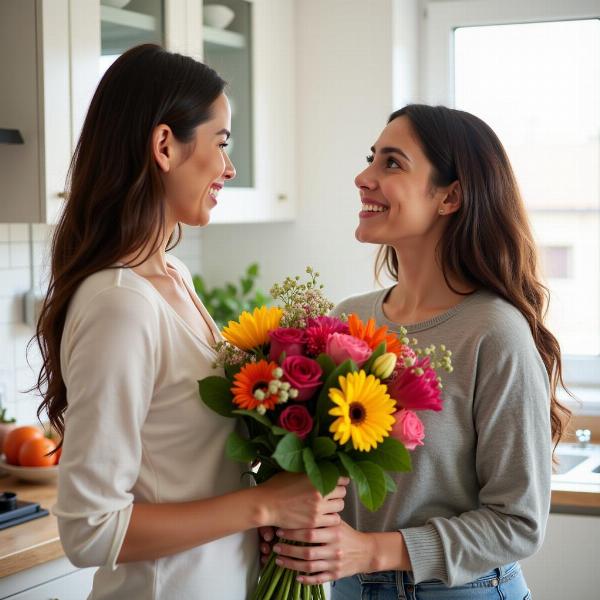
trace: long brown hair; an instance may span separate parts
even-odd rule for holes
[[[211,118],[211,105],[224,90],[225,82],[211,68],[188,57],[169,52],[156,45],[146,44],[132,48],[119,57],[104,74],[92,99],[70,167],[68,198],[52,239],[49,289],[40,314],[35,337],[41,352],[43,364],[35,387],[43,398],[37,412],[38,418],[46,410],[52,426],[62,435],[64,431],[64,412],[67,406],[67,392],[61,371],[60,346],[69,303],[81,282],[93,273],[112,267],[124,256],[135,254],[134,263],[148,247],[155,251],[164,237],[166,224],[164,192],[158,168],[152,156],[151,145],[153,130],[160,124],[168,124],[178,142],[189,143],[193,141],[196,127]],[[179,240],[182,231],[178,225],[177,239],[170,238],[166,249],[171,249]]]
[[[404,115],[408,118],[433,169],[431,184],[435,187],[458,181],[462,192],[462,205],[458,211],[449,216],[447,226],[437,247],[437,254],[447,285],[456,292],[448,280],[449,272],[477,287],[488,289],[508,301],[520,311],[528,322],[535,344],[545,366],[550,382],[550,414],[552,437],[555,445],[560,441],[571,413],[556,397],[559,384],[564,388],[560,347],[556,338],[544,325],[549,299],[549,292],[539,279],[537,252],[526,212],[510,162],[500,140],[487,124],[472,114],[444,107],[412,104],[392,113],[387,123]],[[395,250],[390,246],[382,246],[377,255],[375,270],[377,279],[384,268],[393,279],[398,278],[398,262]]]

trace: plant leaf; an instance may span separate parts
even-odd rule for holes
[[[230,389],[231,385],[227,379],[217,376],[211,376],[198,381],[200,398],[209,408],[221,415],[227,417],[234,417],[232,412],[234,407],[232,400],[233,396]]]
[[[412,469],[411,458],[409,452],[401,442],[392,437],[386,437],[383,442],[366,454],[357,452],[352,453],[352,458],[359,461],[368,460],[378,465],[387,471],[392,471],[396,472],[409,471]]]
[[[320,493],[324,496],[333,490],[336,486],[339,475],[339,471],[334,464],[328,461],[316,461],[311,449],[307,447],[303,451],[303,458],[307,474],[310,480]]]
[[[354,462],[345,452],[339,452],[338,455],[343,465],[349,473],[351,479],[356,482],[360,499],[362,503],[368,510],[373,511],[377,510],[384,502],[386,495],[386,486],[385,473],[381,467],[369,461]]]
[[[257,277],[259,273],[259,267],[258,263],[253,263],[247,268],[246,273],[249,277]]]
[[[226,448],[227,455],[232,459],[241,462],[251,462],[257,456],[257,449],[255,444],[239,435],[236,431],[230,433],[227,439]]]
[[[387,473],[384,470],[384,475],[386,487],[386,491],[389,493],[393,493],[397,491],[397,486],[395,482],[391,476]]]
[[[280,440],[274,452],[273,457],[282,468],[287,471],[299,473],[305,472],[302,453],[304,446],[302,441],[295,433],[289,433]]]
[[[249,410],[241,409],[236,409],[231,412],[236,415],[240,415],[248,417],[258,422],[270,430],[273,426],[270,420],[264,415],[260,415],[258,412]]]
[[[312,448],[314,455],[316,459],[328,457],[334,455],[337,449],[337,446],[333,440],[328,437],[321,436],[314,439],[312,443]]]
[[[286,435],[291,432],[287,430],[278,426],[274,425],[271,428],[272,433],[276,435]]]
[[[322,353],[315,359],[321,367],[323,371],[323,375],[322,380],[326,381],[329,375],[335,370],[336,366],[335,362],[333,360],[329,355]]]

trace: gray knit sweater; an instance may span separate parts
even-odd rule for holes
[[[527,323],[518,310],[502,299],[486,291],[477,291],[447,312],[430,320],[407,327],[409,337],[417,337],[420,347],[444,344],[452,351],[453,374],[442,373],[444,406],[442,412],[420,411],[419,415],[425,426],[425,444],[412,451],[413,471],[396,475],[397,492],[389,495],[379,512],[371,513],[362,507],[353,488],[349,489],[343,516],[349,524],[361,531],[374,532],[401,530],[411,559],[415,582],[437,579],[452,587],[471,581],[492,569],[533,554],[542,542],[550,504],[551,450],[548,378]],[[377,323],[397,332],[399,327],[384,316],[382,305],[389,289],[344,299],[333,311],[333,315],[356,313],[363,320],[374,317]]]

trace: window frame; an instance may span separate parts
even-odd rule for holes
[[[424,3],[420,56],[420,89],[423,102],[434,105],[455,106],[454,74],[454,32],[457,28],[472,26],[487,26],[555,21],[590,19],[600,19],[600,7],[597,0],[529,0],[525,3],[520,0],[455,0],[451,1]],[[563,373],[565,384],[573,390],[576,396],[584,397],[587,408],[596,403],[600,415],[600,355],[592,356],[564,355],[563,360]]]

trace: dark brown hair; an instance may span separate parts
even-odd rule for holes
[[[402,116],[407,117],[433,169],[431,185],[444,187],[458,180],[462,193],[462,204],[458,211],[448,217],[448,223],[437,248],[437,253],[447,285],[456,292],[448,280],[448,273],[456,275],[475,287],[488,289],[505,299],[518,309],[528,322],[535,344],[545,366],[550,382],[550,416],[553,441],[557,444],[562,436],[571,412],[557,400],[557,389],[559,384],[564,388],[560,347],[558,341],[544,325],[549,299],[549,292],[539,279],[537,254],[527,215],[509,159],[498,137],[486,123],[469,113],[444,107],[411,104],[391,114],[388,123]],[[378,252],[375,269],[377,279],[384,268],[394,280],[398,278],[398,262],[395,250],[389,246],[382,246]]]
[[[95,272],[113,267],[119,259],[135,253],[135,261],[149,248],[156,250],[164,237],[166,224],[164,193],[159,171],[151,151],[152,133],[159,124],[168,124],[178,142],[187,143],[193,142],[196,127],[211,118],[211,105],[224,90],[225,82],[215,71],[189,57],[169,52],[156,45],[146,44],[132,48],[119,57],[104,74],[92,99],[71,164],[67,200],[52,240],[49,288],[38,323],[35,338],[40,348],[43,362],[36,386],[43,399],[37,411],[38,417],[46,410],[52,426],[62,435],[64,431],[64,412],[67,406],[67,393],[60,366],[60,345],[69,303],[81,282]],[[170,238],[168,250],[177,244]],[[182,233],[178,226],[177,242]]]

